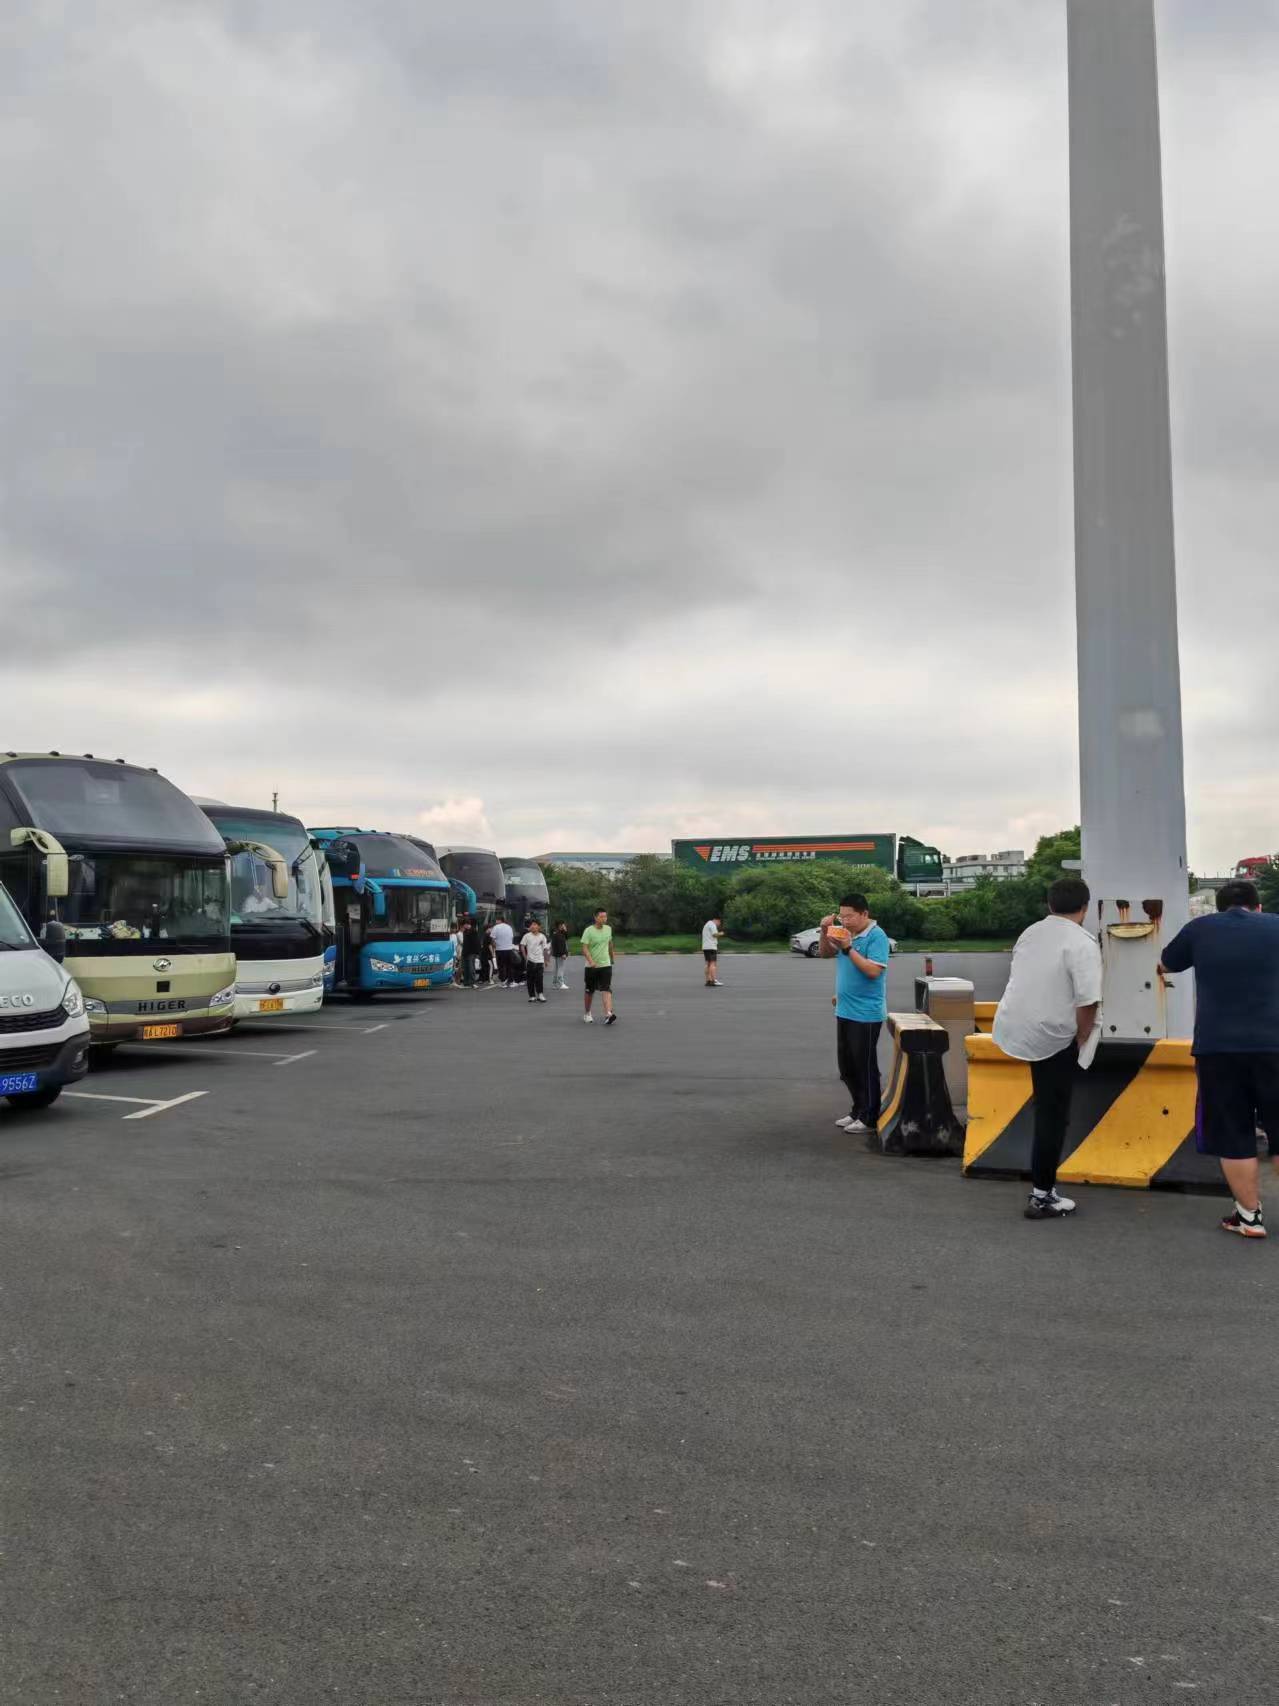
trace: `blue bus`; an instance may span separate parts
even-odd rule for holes
[[[438,863],[405,836],[342,826],[313,828],[308,832],[326,856],[333,887],[337,957],[334,987],[366,1000],[378,991],[427,989],[448,986],[452,979],[451,889]]]
[[[468,917],[478,917],[478,899],[475,889],[458,877],[449,875],[448,879],[453,898],[455,919],[464,920]],[[409,835],[405,838],[427,853],[438,863],[441,859],[434,844],[414,835]]]

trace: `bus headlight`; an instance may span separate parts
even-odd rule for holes
[[[92,1016],[106,1016],[108,1010],[106,1004],[102,1000],[91,997],[84,997],[84,1005],[88,1014]]]
[[[381,959],[371,957],[369,961],[370,968],[373,972],[383,974],[394,974],[400,969],[391,962]]]
[[[81,1016],[85,1013],[85,1001],[81,991],[74,980],[70,980],[64,993],[61,1005],[68,1018],[73,1018]]]
[[[308,981],[309,987],[318,987],[323,984],[325,975],[323,969],[311,975]]]
[[[211,1008],[226,1005],[234,1001],[236,991],[234,983],[219,991],[211,997],[209,1004]]]

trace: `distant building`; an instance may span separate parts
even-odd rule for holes
[[[943,876],[948,892],[970,888],[982,880],[1004,881],[1026,876],[1028,869],[1027,858],[1024,850],[1004,850],[989,854],[968,854],[955,857],[943,856]]]
[[[540,866],[554,865],[588,871],[615,875],[641,855],[633,852],[610,852],[553,851],[536,855],[535,863]]]

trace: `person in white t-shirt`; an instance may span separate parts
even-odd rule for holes
[[[1052,884],[1047,895],[1051,915],[1026,929],[1015,944],[1008,983],[995,1015],[992,1038],[1004,1054],[1029,1063],[1033,1087],[1034,1129],[1032,1156],[1032,1191],[1024,1211],[1027,1219],[1056,1218],[1074,1211],[1076,1204],[1056,1191],[1056,1176],[1067,1131],[1080,1050],[1095,1026],[1102,990],[1102,962],[1098,940],[1083,928],[1090,900],[1089,887],[1078,878],[1064,877]]]
[[[512,972],[512,963],[514,943],[514,931],[510,923],[503,918],[499,918],[492,928],[491,937],[497,960],[498,983],[504,988],[511,988],[515,986]]]
[[[722,987],[717,974],[718,942],[722,932],[722,918],[718,915],[705,922],[702,933],[702,945],[706,987]]]
[[[525,957],[525,978],[529,1001],[545,1002],[544,983],[544,971],[550,944],[547,936],[543,933],[539,921],[532,919],[520,945]]]

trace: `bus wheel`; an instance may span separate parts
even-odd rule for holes
[[[90,1045],[89,1052],[89,1062],[91,1070],[101,1070],[107,1067],[111,1062],[111,1058],[115,1051],[120,1045],[116,1043],[95,1043]]]
[[[31,1092],[10,1094],[7,1098],[10,1104],[16,1108],[42,1109],[52,1105],[61,1094],[62,1086],[58,1085]]]

